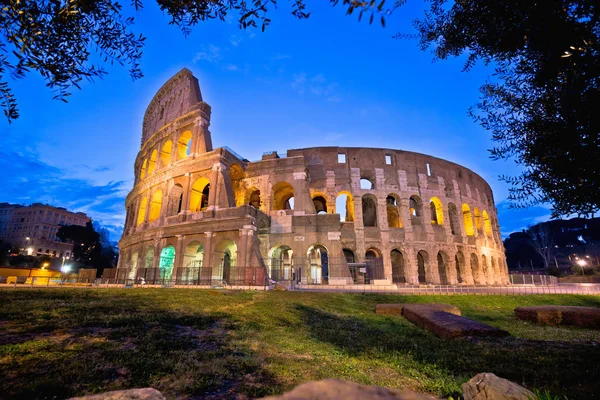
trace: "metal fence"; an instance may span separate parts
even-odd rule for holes
[[[516,274],[510,274],[510,280],[511,284],[516,285],[542,285],[540,286],[557,285],[559,280],[555,276],[547,275],[538,275]]]
[[[117,269],[114,277],[104,277],[118,284],[131,283],[137,285],[152,285],[171,286],[175,285],[206,286],[230,286],[235,285],[258,286],[264,286],[268,284],[263,267],[245,267],[231,266],[215,268],[208,267],[204,267],[199,263],[191,264],[191,266],[183,268],[177,268],[173,271],[157,268],[140,268],[135,271],[131,271],[125,268]]]

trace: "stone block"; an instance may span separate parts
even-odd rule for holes
[[[402,315],[403,313],[403,304],[377,304],[376,307],[376,314],[387,315]]]
[[[561,325],[571,325],[584,328],[596,329],[600,329],[600,308],[573,306],[559,306],[550,305],[546,306],[517,307],[514,311],[515,315],[518,319],[525,320],[544,325],[554,326]]]
[[[437,336],[446,339],[475,336],[480,337],[498,337],[509,336],[508,332],[459,315],[422,305],[405,304],[403,314],[406,319],[423,328],[433,333]]]
[[[452,305],[439,303],[434,303],[430,304],[376,304],[376,314],[384,314],[399,315],[403,315],[403,306],[410,306],[415,310],[419,310],[421,309],[426,310],[435,309],[433,310],[444,311],[456,315],[461,316],[461,311],[457,307]]]
[[[534,394],[530,391],[515,383],[497,376],[491,373],[480,373],[474,377],[462,386],[463,392],[464,400],[530,400],[535,398]]]
[[[347,381],[332,379],[317,381],[305,383],[280,396],[265,397],[263,400],[336,400],[340,399],[349,400],[435,400],[439,398],[413,392],[375,386],[367,386]]]
[[[165,397],[158,390],[151,388],[143,388],[139,389],[135,389],[112,391],[94,395],[71,398],[70,400],[165,400]]]

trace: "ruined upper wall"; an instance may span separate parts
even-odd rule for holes
[[[189,69],[184,68],[165,83],[156,94],[150,103],[145,114],[143,124],[142,145],[158,130],[172,121],[198,108],[203,104],[202,97],[198,81]]]

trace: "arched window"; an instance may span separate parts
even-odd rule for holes
[[[482,232],[482,222],[480,210],[478,208],[474,208],[474,212],[475,226],[478,232]]]
[[[151,245],[146,251],[146,253],[144,259],[144,268],[147,269],[153,268],[154,252],[155,251],[153,247]]]
[[[142,166],[140,172],[140,180],[144,179],[146,175],[147,165],[147,160],[145,159],[142,164]]]
[[[318,244],[310,247],[307,252],[308,267],[307,274],[308,274],[307,278],[309,283],[316,284],[321,284],[324,279],[328,279],[329,272],[328,257],[328,251],[325,246]]]
[[[195,180],[192,186],[190,197],[190,211],[195,212],[202,211],[206,209],[208,205],[209,196],[210,192],[210,183],[208,179],[204,177],[202,177]]]
[[[280,182],[273,186],[273,207],[272,205],[273,210],[294,210],[294,192],[293,188],[289,183],[285,182]]]
[[[402,253],[398,250],[395,249],[391,251],[390,257],[391,255],[392,273],[392,283],[406,283],[405,268],[404,257]]]
[[[427,283],[428,277],[426,273],[426,265],[429,261],[429,257],[427,252],[422,250],[418,252],[417,256],[418,278],[418,283],[423,284]]]
[[[362,198],[363,225],[363,226],[368,227],[377,227],[377,206],[376,199],[371,195],[364,195]]]
[[[162,191],[158,190],[154,192],[150,205],[149,221],[153,221],[159,218],[160,216],[162,204]]]
[[[343,249],[343,253],[346,261],[348,263],[355,263],[355,256],[353,251],[349,249]]]
[[[192,139],[192,135],[191,131],[184,131],[179,137],[177,144],[177,160],[185,159],[191,152]]]
[[[448,203],[448,211],[450,223],[451,233],[453,235],[459,235],[460,233],[460,225],[458,217],[458,214],[456,206],[452,203]]]
[[[313,198],[313,204],[315,208],[316,213],[319,214],[327,214],[327,206],[326,199],[322,196],[317,196]]]
[[[182,209],[183,195],[183,188],[180,184],[175,184],[170,190],[168,195],[167,212],[167,216],[172,216],[176,215],[180,213]]]
[[[470,207],[465,203],[462,205],[463,219],[465,230],[465,232],[467,236],[474,236],[474,228],[472,215],[470,209]]]
[[[430,201],[431,221],[432,225],[443,225],[444,223],[443,208],[441,201],[436,197],[432,197]]]
[[[228,239],[224,239],[216,246],[216,250],[213,256],[214,260],[213,275],[213,279],[218,280],[222,280],[226,283],[230,284],[237,280],[236,271],[235,267],[237,262],[237,246],[235,242]]]
[[[492,228],[491,221],[487,212],[487,211],[484,210],[482,214],[483,214],[483,219],[484,229],[486,236],[491,237],[492,237]]]
[[[202,267],[203,257],[204,253],[204,249],[201,243],[197,241],[193,241],[187,245],[185,249],[183,267],[186,268],[198,268]]]
[[[420,217],[422,214],[422,203],[421,199],[417,196],[411,196],[409,200],[410,214],[412,216],[416,217]]]
[[[374,189],[374,185],[373,182],[369,179],[365,178],[361,178],[360,181],[360,188],[366,190]]]
[[[438,271],[440,279],[440,284],[442,285],[446,285],[448,284],[447,273],[447,258],[446,254],[441,251],[437,253],[437,257]]]
[[[160,156],[161,162],[162,167],[167,167],[170,163],[172,151],[172,144],[171,140],[167,140],[163,146],[161,152]]]
[[[147,197],[145,197],[141,200],[138,213],[137,226],[141,225],[145,220],[146,214],[147,203],[148,201]]]
[[[151,156],[149,160],[148,169],[148,175],[152,174],[155,170],[156,169],[157,155],[158,154],[156,149],[154,149],[151,154]]]
[[[386,198],[386,207],[387,213],[388,227],[393,228],[402,228],[403,225],[400,214],[400,206],[399,208],[400,203],[399,198],[393,194],[389,194]]]
[[[269,258],[267,264],[267,271],[269,278],[275,281],[290,280],[292,276],[293,262],[293,251],[289,246],[283,245],[271,249],[269,253]]]
[[[340,222],[354,222],[354,203],[353,198],[351,194],[347,192],[340,192],[336,198],[336,213],[340,215]]]
[[[250,205],[257,209],[260,209],[261,200],[260,199],[260,190],[253,188],[254,189],[250,189],[248,199],[248,205]]]

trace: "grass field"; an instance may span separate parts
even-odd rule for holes
[[[363,383],[410,389],[458,399],[463,383],[479,372],[491,372],[529,387],[574,399],[595,398],[600,395],[600,331],[559,327],[542,327],[514,319],[513,308],[519,305],[550,304],[600,306],[600,298],[562,295],[542,296],[405,296],[362,294],[277,292],[240,292],[170,289],[58,289],[28,290],[0,290],[0,398],[59,398],[136,387],[155,387],[169,397],[250,398],[283,392],[302,382],[334,377]],[[416,327],[401,317],[379,316],[374,313],[375,304],[383,302],[442,302],[457,305],[465,316],[508,330],[513,338],[485,340],[442,340]]]

